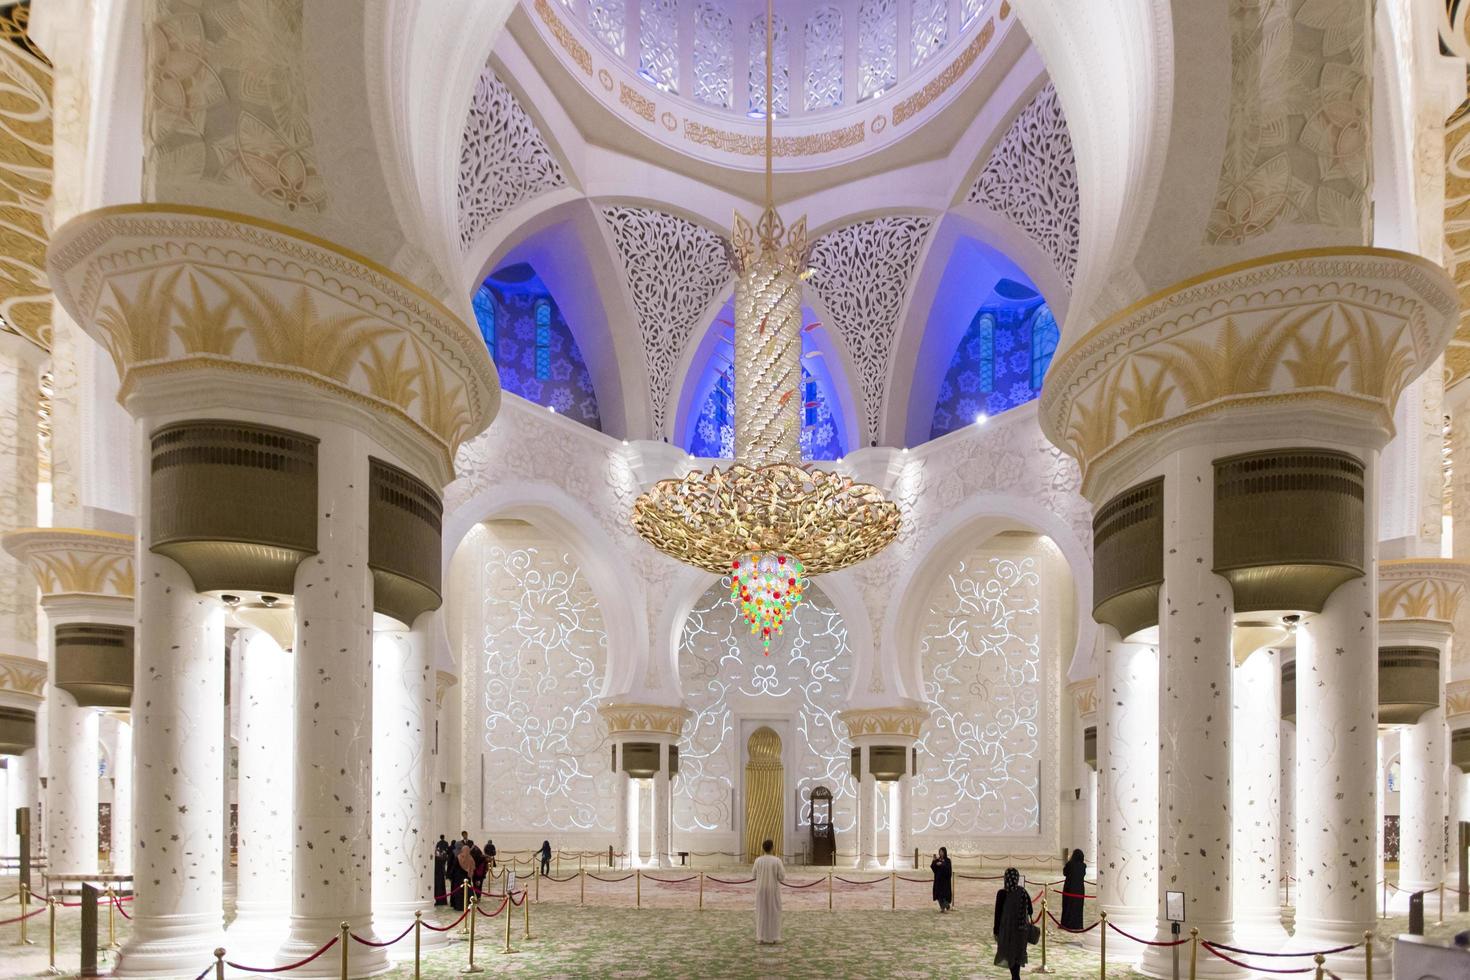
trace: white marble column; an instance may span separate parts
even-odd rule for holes
[[[1338,588],[1327,601],[1321,614],[1306,614],[1297,632],[1297,823],[1296,846],[1300,881],[1297,886],[1294,945],[1311,948],[1358,942],[1375,925],[1374,858],[1378,802],[1376,737],[1377,699],[1377,587],[1371,564],[1369,573]],[[1341,976],[1359,976],[1364,972],[1362,955],[1329,959],[1329,967]],[[1373,541],[1371,518],[1367,540]]]
[[[913,859],[913,846],[911,842],[912,800],[912,778],[907,771],[898,781],[893,799],[891,825],[892,843],[890,852],[896,856],[892,863],[895,869],[911,867]]]
[[[33,863],[44,848],[45,843],[41,833],[36,804],[39,790],[39,782],[37,776],[37,749],[31,749],[22,754],[9,757],[11,796],[10,809],[5,816],[13,844],[18,849],[7,851],[8,855],[18,855],[19,838],[15,828],[14,812],[21,808],[29,808],[31,815],[31,853]]]
[[[629,867],[636,866],[637,848],[637,818],[636,785],[624,768],[623,752],[625,747],[620,744],[618,748],[619,771],[616,775],[620,796],[617,811],[617,849],[626,853]]]
[[[1231,762],[1233,658],[1233,596],[1229,583],[1213,573],[1214,449],[1188,449],[1175,454],[1164,467],[1164,582],[1160,609],[1159,686],[1159,890],[1184,891],[1188,922],[1217,943],[1233,943]],[[1167,948],[1149,947],[1142,958],[1142,971],[1155,976],[1170,976],[1172,959]],[[1242,971],[1210,956],[1199,962],[1199,975],[1210,977],[1240,976]],[[1160,893],[1155,899],[1158,938],[1172,939]]]
[[[672,804],[670,779],[668,771],[669,761],[669,744],[661,741],[659,745],[659,768],[652,781],[652,859],[650,863],[659,868],[669,868],[673,866],[670,853],[670,818]]]
[[[1447,808],[1445,773],[1448,760],[1447,734],[1442,705],[1424,714],[1417,723],[1403,727],[1400,736],[1400,848],[1398,883],[1399,891],[1390,895],[1390,914],[1407,914],[1410,894],[1415,891],[1437,889],[1445,863],[1444,827]]]
[[[261,629],[242,630],[236,685],[232,693],[239,719],[236,917],[229,928],[229,944],[262,950],[275,949],[285,938],[289,919],[292,882],[294,776],[295,672],[293,656]]]
[[[1234,672],[1234,741],[1232,753],[1234,915],[1237,941],[1250,949],[1274,951],[1283,947],[1288,937],[1281,923],[1280,872],[1280,764],[1280,653],[1274,648],[1255,650]]]
[[[98,822],[99,716],[97,709],[78,706],[74,697],[54,685],[54,665],[52,682],[48,687],[48,750],[49,756],[46,793],[48,872],[54,874],[94,874],[98,872],[99,826]]]
[[[222,941],[220,852],[228,844],[220,838],[224,772],[224,610],[218,600],[196,594],[188,574],[173,560],[150,552],[148,508],[145,504],[140,517],[133,743],[134,832],[133,861],[137,888],[130,934],[120,955],[114,975],[144,978],[196,975]]]
[[[435,687],[426,627],[435,613],[425,613],[413,630],[380,631],[374,634],[373,676],[373,913],[376,932],[386,941],[413,924],[415,911],[433,910],[433,863],[431,749]],[[444,945],[446,934],[424,931],[425,945]],[[412,945],[402,945],[389,952],[411,954]]]
[[[132,782],[133,776],[133,729],[130,721],[113,716],[115,750],[114,755],[111,820],[111,838],[112,872],[116,874],[132,874],[133,800]]]
[[[1295,904],[1297,891],[1296,846],[1296,724],[1282,719],[1280,723],[1280,745],[1279,788],[1280,810],[1279,822],[1280,836],[1278,886],[1280,890],[1283,916]],[[1288,888],[1287,876],[1292,877]]]
[[[872,775],[869,746],[860,746],[861,776],[858,793],[858,852],[856,868],[866,870],[877,869],[880,865],[878,854],[878,803],[877,782]]]
[[[1132,933],[1146,938],[1154,923],[1157,902],[1158,860],[1159,673],[1157,648],[1148,644],[1122,642],[1109,626],[1099,686],[1098,732],[1098,854],[1095,860],[1100,905],[1113,922]],[[1109,950],[1120,959],[1136,960],[1142,953],[1138,945],[1110,935]]]
[[[340,429],[326,433],[318,447],[318,553],[300,563],[295,578],[296,636],[296,719],[295,824],[292,905],[289,936],[278,955],[283,963],[301,959],[338,934],[340,922],[364,938],[372,934],[372,842],[373,650],[372,633],[373,585],[368,563],[370,443],[356,432]],[[352,976],[368,975],[388,968],[385,951],[353,943],[349,959]],[[340,967],[333,957],[322,957],[296,974],[307,976],[336,976]]]

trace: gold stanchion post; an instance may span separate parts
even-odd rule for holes
[[[1363,935],[1364,939],[1365,959],[1365,980],[1373,980],[1373,931],[1365,931]]]
[[[28,910],[30,894],[28,885],[22,882],[19,887],[19,901],[21,917],[19,924],[20,934],[19,945],[30,945],[32,941],[28,940]]]
[[[1196,980],[1198,943],[1199,929],[1192,927],[1190,931],[1191,943],[1189,973],[1190,980]]]
[[[512,947],[511,942],[511,908],[513,908],[509,891],[507,891],[504,909],[506,918],[505,941],[505,947],[503,951],[506,954],[511,954],[515,952]]]
[[[831,871],[829,871],[828,878],[828,889],[829,911],[833,911],[833,875]]]
[[[108,915],[108,943],[106,948],[110,950],[118,948],[115,935],[115,899],[113,891],[110,884],[106,888]]]
[[[1106,980],[1106,944],[1108,924],[1107,921],[1108,917],[1106,911],[1100,911],[1099,915],[1100,921],[1099,930],[1100,928],[1100,980]]]
[[[533,867],[532,874],[535,892],[535,900],[539,902],[539,881],[541,876],[539,870],[539,868]]]
[[[48,896],[47,900],[49,929],[49,966],[48,973],[57,974],[61,972],[56,965],[56,900]]]
[[[339,925],[340,965],[340,980],[349,980],[349,935],[350,927],[348,922],[344,921]]]
[[[414,976],[415,980],[420,980],[421,960],[421,944],[422,910],[415,910],[414,935]]]
[[[226,951],[223,947],[214,949],[215,963],[215,980],[224,980],[225,974],[225,967],[224,958]]]
[[[1314,959],[1316,966],[1314,980],[1323,980],[1324,974],[1324,965],[1325,959],[1322,953],[1318,953],[1314,955]]]
[[[528,890],[524,895],[522,904],[524,913],[524,934],[523,939],[528,940],[532,939],[530,920],[530,913],[532,902],[531,895]]]
[[[1382,883],[1382,892],[1381,917],[1386,919],[1387,915],[1388,891],[1388,882],[1385,876]]]
[[[1040,938],[1041,954],[1041,964],[1032,972],[1043,974],[1054,972],[1047,967],[1048,943],[1047,900],[1044,895],[1041,904],[1041,934]]]
[[[579,905],[585,905],[585,870],[579,867]]]
[[[1444,885],[1442,881],[1438,884],[1438,920],[1435,925],[1442,925],[1444,921],[1443,915],[1444,909]]]
[[[473,905],[467,905],[468,917],[470,924],[469,935],[468,966],[461,971],[462,974],[472,974],[483,972],[482,968],[476,965],[474,959],[476,935],[475,921],[479,914],[478,906],[480,897],[476,896]],[[507,922],[510,916],[507,911]]]
[[[641,909],[641,869],[635,869],[636,908]]]
[[[890,871],[891,899],[891,910],[896,910],[896,877],[895,872]]]
[[[462,884],[463,896],[463,909],[469,910],[470,906],[472,885],[467,878]],[[467,934],[470,930],[472,926],[472,916],[465,915],[461,928],[461,934]]]
[[[703,909],[704,881],[704,872],[699,872],[699,890],[698,909],[702,911]]]

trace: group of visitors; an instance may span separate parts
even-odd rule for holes
[[[483,847],[471,840],[467,831],[462,831],[459,839],[450,842],[442,833],[435,846],[434,861],[434,884],[435,904],[440,906],[449,905],[456,911],[463,911],[466,881],[476,894],[480,893],[491,870],[497,868],[497,850],[493,840],[487,839]],[[537,853],[542,876],[550,874],[552,851],[549,841],[544,841]]]
[[[483,848],[471,840],[467,832],[463,830],[459,839],[450,842],[441,834],[435,846],[434,863],[434,888],[436,905],[450,905],[455,911],[463,911],[467,882],[476,894],[482,891],[485,879],[496,865],[496,849],[492,840],[487,840]]]
[[[996,941],[995,966],[1008,967],[1012,980],[1019,980],[1020,970],[1027,962],[1028,947],[1038,941],[1040,929],[1032,922],[1035,916],[1032,900],[1016,868],[1007,868],[1003,875],[1003,886],[995,898],[993,934]],[[781,886],[785,879],[783,862],[773,854],[773,841],[767,840],[762,844],[763,854],[754,861],[756,928],[756,937],[759,944],[780,943]],[[1060,922],[1065,929],[1082,930],[1086,864],[1082,850],[1074,849],[1063,870],[1062,911]],[[945,847],[940,847],[931,860],[933,900],[939,904],[941,913],[947,913],[953,906],[953,866]]]

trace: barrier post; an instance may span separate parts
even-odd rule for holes
[[[919,870],[919,848],[915,846],[913,854],[913,866],[914,870]]]
[[[414,935],[414,980],[420,980],[421,958],[421,942],[422,910],[415,910]]]
[[[896,910],[896,877],[895,872],[890,871],[891,899],[891,910]]]
[[[506,919],[505,942],[504,954],[511,954],[515,952],[512,947],[511,942],[511,915],[510,910],[513,906],[510,904],[511,900],[509,891],[507,890],[505,911]]]
[[[61,972],[56,965],[56,900],[48,895],[47,900],[49,928],[49,964],[48,973],[57,974]]]
[[[1199,932],[1198,928],[1192,927],[1190,931],[1191,944],[1189,974],[1190,980],[1196,980],[1198,943]]]
[[[1373,931],[1364,931],[1365,965],[1365,980],[1373,980]]]
[[[215,961],[215,980],[224,980],[225,974],[225,970],[224,957],[227,951],[221,947],[214,950]]]
[[[1047,900],[1044,896],[1041,903],[1041,934],[1040,938],[1041,954],[1041,965],[1032,972],[1044,974],[1053,972],[1047,967],[1048,941]]]
[[[539,887],[540,873],[538,867],[533,866],[532,876],[533,878],[535,893],[535,900],[539,902]]]
[[[473,906],[467,905],[469,923],[470,921],[469,937],[468,966],[460,972],[463,974],[472,974],[483,972],[481,967],[477,966],[474,961],[476,934],[475,920],[479,917],[479,896],[475,896]],[[507,906],[507,922],[509,922],[509,906]]]
[[[1386,919],[1387,915],[1388,891],[1388,882],[1386,876],[1383,880],[1381,911],[1381,917]]]
[[[1316,966],[1314,980],[1323,980],[1325,957],[1320,953],[1314,954],[1314,959]]]
[[[579,867],[579,905],[585,905],[585,870]]]
[[[1107,921],[1108,917],[1106,911],[1104,910],[1099,912],[1100,924],[1100,980],[1106,980],[1106,944],[1108,925]]]
[[[829,871],[828,878],[828,889],[829,911],[833,911],[833,875],[831,871]]]
[[[703,909],[704,881],[705,877],[704,872],[699,872],[699,886],[698,909],[702,911]]]
[[[1438,920],[1435,925],[1443,925],[1444,921],[1443,917],[1444,907],[1444,883],[1441,881],[1438,886]]]
[[[349,937],[350,927],[348,922],[342,921],[339,927],[339,944],[341,948],[340,961],[340,980],[349,980]]]
[[[635,869],[636,908],[641,909],[641,869]]]
[[[114,950],[119,947],[115,936],[115,910],[116,900],[115,895],[110,884],[107,887],[108,923],[108,943],[105,949]]]
[[[21,917],[19,925],[20,931],[19,945],[32,945],[28,937],[27,914],[30,895],[28,884],[23,880],[19,886],[19,900]]]

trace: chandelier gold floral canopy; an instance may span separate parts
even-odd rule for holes
[[[729,258],[736,278],[734,302],[734,464],[659,482],[635,502],[632,521],[639,534],[661,552],[693,566],[730,577],[732,596],[766,652],[805,593],[807,576],[843,569],[875,555],[895,539],[899,529],[899,510],[878,488],[800,462],[802,281],[808,275],[805,218],[787,229],[773,205],[770,112],[766,112],[766,206],[755,228],[737,213]],[[772,92],[772,9],[767,3],[766,93]]]

